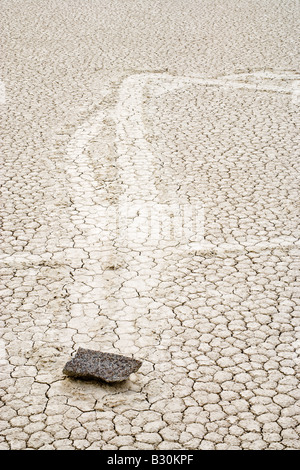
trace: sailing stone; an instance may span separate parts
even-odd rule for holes
[[[127,379],[129,375],[137,371],[142,364],[142,362],[128,357],[111,353],[105,353],[89,349],[79,348],[74,358],[65,364],[63,371],[64,374],[68,376],[77,378],[101,380],[110,383],[123,381]]]

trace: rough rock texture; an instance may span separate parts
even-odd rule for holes
[[[119,382],[127,379],[129,375],[137,371],[140,367],[142,363],[140,361],[120,355],[109,353],[105,353],[98,351],[80,348],[79,349],[74,358],[65,364],[63,371],[68,376],[80,378],[102,380],[108,382]]]

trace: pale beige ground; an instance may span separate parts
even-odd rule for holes
[[[2,217],[1,241],[0,392],[0,449],[299,449],[299,362],[300,343],[299,298],[299,73],[299,0],[51,0],[0,0],[1,56],[0,81]],[[71,380],[62,374],[62,367],[79,346],[130,355],[144,361],[141,369],[123,384],[108,385]],[[162,229],[158,237],[155,231],[161,221]]]

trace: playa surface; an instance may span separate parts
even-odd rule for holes
[[[299,424],[300,283],[299,278],[299,112],[300,97],[299,50],[299,2],[295,0],[155,0],[51,0],[0,0],[1,52],[0,85],[2,217],[0,271],[1,276],[0,355],[0,449],[224,450],[300,449]],[[140,369],[124,382],[110,384],[74,379],[63,375],[64,364],[81,348],[123,355],[142,361]]]

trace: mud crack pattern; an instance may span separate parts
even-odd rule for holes
[[[300,350],[299,295],[299,61],[297,56],[299,4],[296,0],[255,2],[247,0],[204,1],[156,1],[73,1],[41,3],[0,0],[4,59],[0,71],[0,93],[2,186],[0,360],[0,449],[190,449],[299,449],[299,354]],[[80,348],[130,356],[142,361],[142,367],[125,382],[111,385],[77,381],[62,374],[65,362]]]

